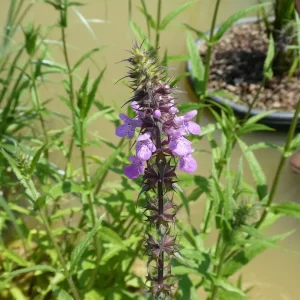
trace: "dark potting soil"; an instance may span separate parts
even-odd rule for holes
[[[263,67],[268,47],[268,40],[263,28],[256,24],[240,24],[234,26],[213,49],[212,54],[211,71],[208,85],[211,90],[224,90],[236,96],[234,101],[251,104],[261,84],[263,77]],[[299,79],[300,73],[299,68],[291,78],[286,74],[280,76],[275,76],[270,80],[268,80],[260,92],[259,97],[254,107],[269,110],[274,109],[284,111],[294,111],[297,102],[300,96],[300,81]],[[200,48],[200,53],[204,61],[207,47],[203,44]]]

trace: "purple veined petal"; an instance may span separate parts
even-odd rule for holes
[[[179,170],[186,171],[184,172],[190,173],[194,173],[196,171],[197,167],[197,161],[193,158],[191,154],[189,154],[185,156],[181,156],[179,159]]]
[[[143,134],[138,137],[137,141],[142,141],[149,140],[151,136],[151,132],[147,132]]]
[[[149,160],[151,158],[152,154],[151,148],[150,150],[149,147],[146,143],[142,141],[138,141],[136,145],[136,155],[140,160],[145,161]]]
[[[147,143],[150,145],[148,146],[151,151],[154,152],[156,151],[156,147],[154,143],[150,140],[150,143]]]
[[[186,125],[187,129],[191,134],[198,135],[201,133],[201,129],[200,125],[197,124],[197,123],[190,121],[186,123],[188,124]]]
[[[127,166],[124,168],[124,174],[130,179],[134,179],[138,177],[140,175],[139,168],[136,164],[132,164]]]
[[[180,138],[173,138],[171,139],[169,145],[169,149],[173,151],[171,152],[175,155],[182,156],[190,154],[193,151],[191,147],[191,142],[186,139],[183,137],[178,137]]]
[[[169,113],[173,115],[179,112],[179,110],[174,106],[172,106],[171,108],[170,106]]]
[[[116,129],[115,134],[119,137],[124,137],[128,135],[129,130],[129,126],[127,124],[123,124],[119,126]]]
[[[193,110],[187,113],[183,116],[185,121],[188,121],[195,117],[197,114],[197,110]]]

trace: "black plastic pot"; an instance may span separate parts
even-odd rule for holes
[[[271,114],[270,114],[260,120],[260,123],[267,125],[271,127],[284,130],[288,129],[290,125],[294,115],[292,112],[276,112]],[[219,96],[210,96],[209,99],[219,104],[224,105],[225,102],[231,107],[237,116],[243,117],[247,114],[248,110],[248,106],[240,104],[234,102],[229,99]],[[255,17],[246,18],[242,19],[235,24],[255,23],[259,20]],[[250,113],[250,116],[261,114],[266,112],[266,110],[259,109],[253,108]],[[205,41],[201,38],[195,42],[198,49]],[[186,64],[187,71],[191,74],[191,61],[187,61],[187,66]],[[189,82],[194,90],[194,84],[192,76],[189,74]],[[298,118],[297,128],[300,129],[300,118]],[[205,34],[209,36],[210,31]],[[216,30],[219,28],[217,26]]]

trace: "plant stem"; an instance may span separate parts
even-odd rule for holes
[[[88,204],[91,216],[92,224],[93,227],[97,226],[96,225],[96,213],[94,205],[94,194],[92,189],[91,189],[89,176],[88,174],[86,157],[85,150],[85,143],[84,124],[84,120],[80,121],[81,142],[80,151],[81,157],[81,161],[83,172],[84,182],[84,186],[86,191],[89,191],[87,199],[88,199]],[[95,268],[91,274],[90,280],[88,284],[86,289],[89,290],[93,287],[95,282],[98,271],[101,252],[100,246],[100,242],[96,234],[94,237],[94,241],[96,252],[96,263]]]
[[[42,219],[46,227],[46,230],[50,239],[53,244],[61,264],[63,268],[64,274],[67,280],[75,300],[79,300],[81,299],[79,295],[78,291],[70,274],[67,267],[65,260],[55,239],[52,234],[51,230],[50,225],[47,218],[41,209],[39,211]]]
[[[226,255],[228,246],[226,245],[225,245],[220,257],[220,261],[218,267],[216,276],[216,280],[220,279],[222,275],[222,270]],[[218,287],[218,286],[213,283],[212,284],[212,294],[210,299],[212,300],[216,300],[217,299]]]
[[[157,51],[159,47],[160,37],[160,30],[161,14],[162,0],[158,0],[157,12],[156,29],[156,38],[155,47],[156,51]]]
[[[300,110],[300,100],[299,98],[296,108],[292,122],[290,127],[289,130],[283,152],[279,163],[276,171],[269,197],[263,213],[260,219],[256,224],[256,229],[257,227],[258,229],[265,219],[268,213],[267,209],[270,207],[273,201],[277,188],[281,173],[283,167],[287,157],[286,155],[290,150],[291,143],[297,126]]]
[[[162,134],[162,127],[161,129],[162,124],[157,122],[156,129],[156,147],[158,151],[158,153],[156,157],[156,164],[159,174],[159,178],[157,186],[158,208],[158,213],[159,215],[163,215],[164,211],[164,186],[163,188],[164,180],[164,173],[166,162],[165,156],[161,150],[162,146],[161,136]],[[164,251],[161,251],[158,258],[157,262],[157,266],[158,284],[163,284],[164,278]],[[164,233],[162,227],[161,221],[158,221],[156,225],[157,232],[160,239],[162,239],[164,235]]]
[[[63,51],[65,62],[66,64],[69,81],[69,96],[72,107],[74,107],[75,102],[74,91],[74,86],[72,72],[67,47],[66,36],[65,29],[62,25],[61,27],[61,32],[63,47]],[[74,143],[73,138],[72,138],[69,145],[69,148],[67,156],[67,160],[65,168],[65,179],[66,177],[67,172],[72,156],[73,149]],[[75,123],[75,118],[74,113],[72,110],[72,113],[73,127]]]
[[[207,51],[205,58],[205,70],[204,79],[203,83],[202,94],[200,95],[199,102],[204,101],[206,97],[206,93],[208,82],[210,71],[210,64],[213,46],[214,29],[215,29],[218,12],[220,3],[220,0],[216,0],[216,4],[215,6],[214,13],[211,25],[210,32],[209,41]],[[196,119],[196,123],[199,123],[200,121],[202,109],[200,108],[197,115]]]

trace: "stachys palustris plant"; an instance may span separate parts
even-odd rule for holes
[[[130,86],[134,93],[132,98],[128,101],[136,115],[133,119],[124,114],[119,115],[124,123],[116,129],[116,136],[133,138],[138,128],[138,136],[135,143],[136,155],[129,157],[131,164],[125,167],[124,172],[128,178],[133,179],[143,176],[143,191],[152,192],[153,197],[149,198],[145,207],[145,214],[152,230],[147,236],[145,243],[146,250],[149,257],[147,282],[150,282],[150,290],[155,300],[172,298],[172,289],[175,284],[175,280],[171,273],[171,261],[178,252],[175,234],[171,234],[171,224],[174,223],[177,210],[173,200],[173,193],[177,183],[176,168],[191,174],[197,170],[197,162],[192,156],[193,151],[191,143],[185,136],[191,134],[200,135],[200,126],[190,120],[197,114],[196,110],[191,111],[182,116],[178,116],[174,94],[175,90],[170,87],[169,83],[166,79],[164,67],[160,67],[158,59],[154,57],[152,51],[145,51],[135,43],[132,50],[130,59],[123,60],[130,63],[130,70],[127,77],[132,79]]]

